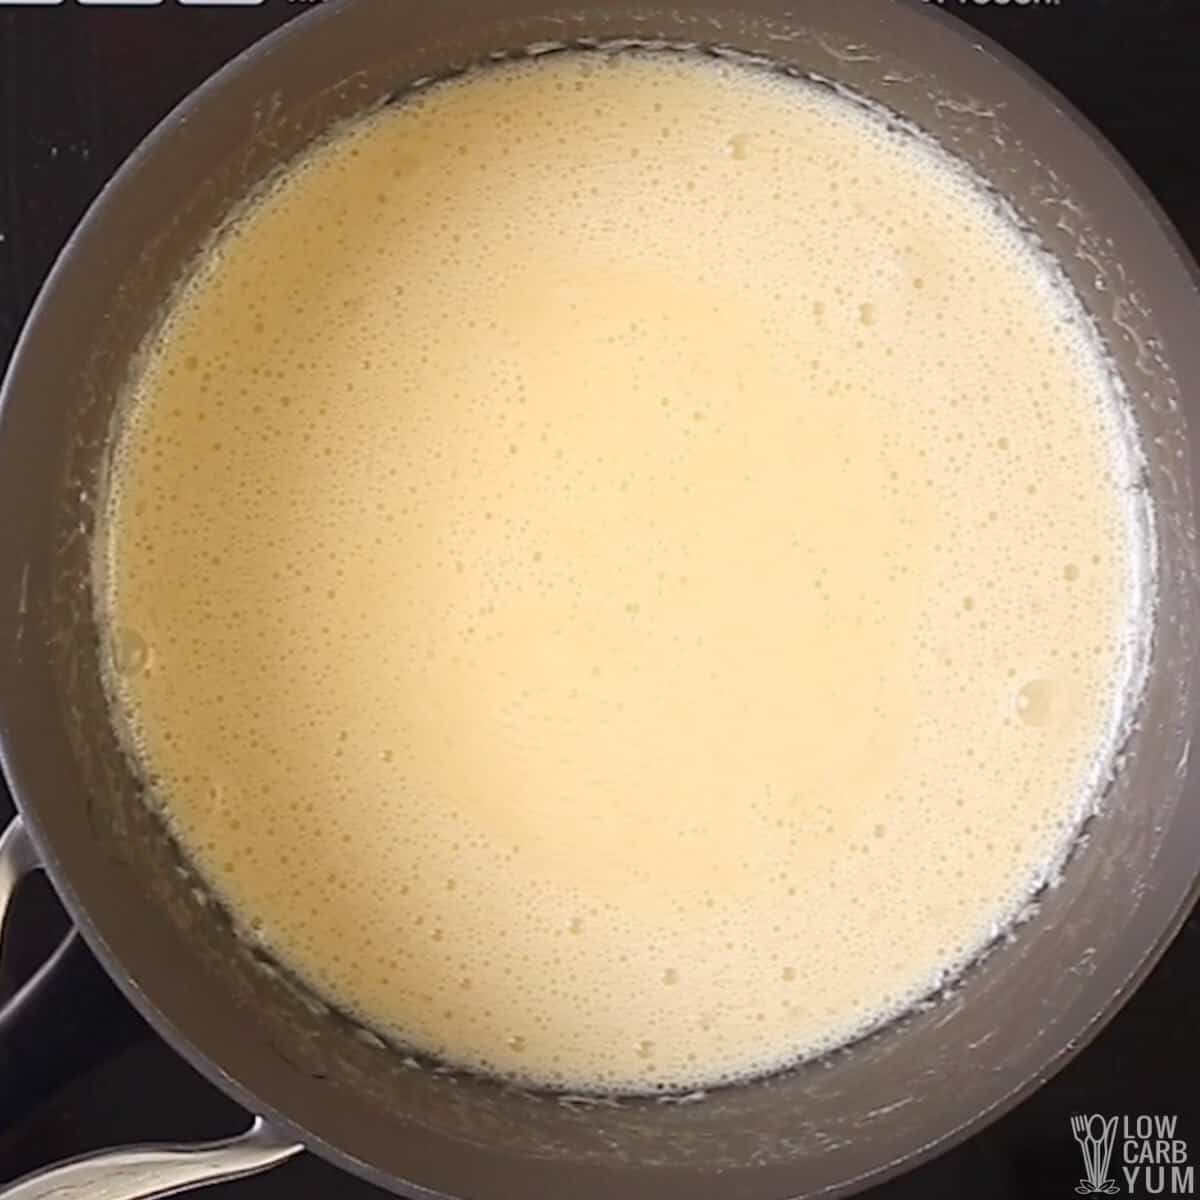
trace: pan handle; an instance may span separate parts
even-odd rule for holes
[[[71,1079],[77,1077],[149,1032],[141,1019],[118,992],[75,930],[70,929],[8,1000],[0,1002],[0,1130],[22,1118]],[[27,831],[18,818],[0,833],[0,968],[7,965],[8,934],[16,931],[4,927],[5,911],[23,879],[42,864]]]
[[[19,815],[11,821],[0,837],[0,936],[3,932],[6,912],[19,884],[23,878],[41,865],[37,853]]]
[[[255,1118],[250,1130],[239,1136],[222,1141],[188,1145],[153,1145],[124,1147],[76,1158],[30,1174],[0,1190],[0,1200],[153,1200],[209,1184],[236,1179],[267,1169],[300,1153],[304,1147],[270,1127],[262,1118]],[[20,817],[15,817],[0,836],[0,950],[7,910],[21,880],[42,864]],[[0,1014],[17,1011],[26,998],[34,998],[43,976],[51,975],[63,953],[77,935],[71,934],[8,1005],[0,1007]]]
[[[38,854],[20,816],[15,816],[0,835],[0,952],[2,952],[6,915],[17,890],[23,879],[41,866]],[[8,1004],[0,1004],[0,1014],[16,1009],[19,1001],[37,988],[42,979],[52,971],[56,961],[65,951],[71,935],[67,935],[34,975]]]
[[[259,1117],[245,1134],[227,1140],[191,1145],[132,1146],[80,1157],[25,1177],[0,1193],[0,1200],[152,1200],[215,1183],[238,1179],[272,1167],[301,1152],[302,1147],[274,1130]]]

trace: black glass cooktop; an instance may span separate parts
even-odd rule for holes
[[[113,169],[173,104],[224,61],[272,27],[302,15],[306,5],[296,0],[224,0],[224,6],[164,0],[119,4],[77,0],[0,0],[0,361],[6,359],[36,290],[72,226]],[[153,1035],[78,945],[37,1017],[0,1044],[0,1184],[53,1160],[123,1141],[204,1139],[232,1134],[245,1126],[246,1116]],[[1200,912],[1196,913],[1139,993],[1091,1047],[1021,1107],[951,1153],[871,1193],[873,1200],[1032,1200],[1073,1195],[1084,1171],[1069,1122],[1072,1113],[1175,1116],[1177,1136],[1200,1177]],[[940,7],[1000,41],[1056,85],[1103,130],[1151,186],[1197,255],[1200,247],[1200,0],[941,0]],[[314,1200],[331,1196],[355,1200],[384,1195],[306,1155],[267,1175],[210,1190],[215,1200]],[[65,922],[46,886],[34,882],[18,898],[0,971],[0,1003],[61,934]],[[0,788],[0,822],[12,807]],[[1175,1194],[1192,1194],[1182,1173]]]

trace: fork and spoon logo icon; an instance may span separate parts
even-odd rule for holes
[[[1087,1116],[1072,1116],[1071,1121],[1072,1133],[1079,1145],[1084,1159],[1086,1178],[1076,1186],[1075,1191],[1082,1195],[1113,1195],[1119,1191],[1118,1185],[1109,1176],[1119,1119],[1115,1116],[1106,1119],[1099,1115]]]

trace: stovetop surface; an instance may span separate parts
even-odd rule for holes
[[[146,7],[82,7],[74,0],[47,8],[0,5],[0,361],[5,361],[35,294],[62,242],[106,179],[152,125],[211,71],[269,29],[304,12],[297,0],[267,0],[254,7],[182,7],[174,0]],[[1083,1172],[1068,1120],[1073,1113],[1177,1115],[1179,1137],[1195,1142],[1200,1163],[1200,1099],[1193,1081],[1200,1059],[1200,910],[1134,998],[1090,1047],[1028,1101],[959,1148],[870,1194],[873,1200],[1036,1200],[1073,1194]],[[1192,123],[1200,113],[1200,0],[942,0],[941,7],[992,36],[1044,75],[1101,128],[1153,189],[1194,252],[1200,256],[1200,139]],[[0,1060],[0,1184],[53,1160],[126,1141],[202,1139],[229,1135],[245,1127],[246,1116],[149,1031],[87,955],[78,951],[57,998],[53,1039]],[[367,1200],[384,1194],[304,1155],[273,1173],[206,1191],[217,1200],[306,1200],[333,1194],[345,1200]],[[63,918],[47,886],[34,883],[19,898],[0,975],[2,1000],[64,929]],[[12,810],[0,787],[0,823]]]

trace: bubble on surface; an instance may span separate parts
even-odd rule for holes
[[[1016,695],[1016,709],[1022,721],[1029,726],[1043,726],[1050,723],[1054,714],[1055,689],[1053,683],[1047,679],[1035,679],[1024,685]]]

